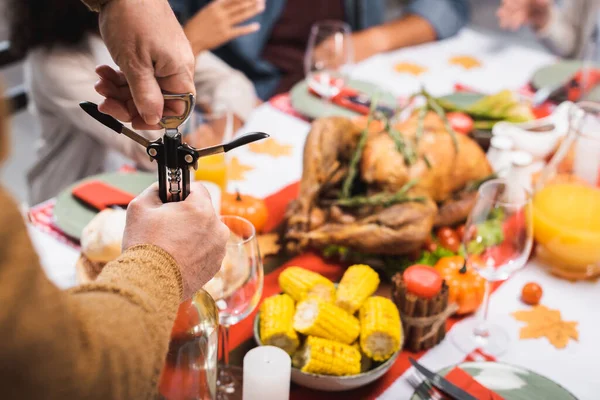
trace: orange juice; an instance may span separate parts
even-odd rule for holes
[[[563,276],[576,279],[589,277],[600,274],[600,189],[581,183],[554,183],[545,187],[536,194],[533,201],[534,211],[534,230],[535,238],[538,243],[538,254],[552,265],[555,272]]]
[[[198,169],[195,173],[195,179],[198,181],[209,181],[218,185],[224,193],[226,191],[227,181],[227,167],[225,155],[223,154],[210,155],[212,156],[203,157],[198,160],[199,164]]]

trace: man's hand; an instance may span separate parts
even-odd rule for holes
[[[240,36],[244,36],[257,31],[261,28],[259,23],[252,23],[245,25],[238,25],[264,11],[265,7],[265,0],[214,0],[204,7],[192,18],[188,21],[184,27],[184,31],[192,46],[194,54],[198,55],[200,52],[213,49]]]
[[[157,183],[150,187],[130,203],[127,212],[127,219],[123,242],[123,250],[141,244],[150,244],[160,247],[171,255],[179,265],[184,287],[184,299],[191,297],[196,291],[204,286],[219,270],[225,254],[225,246],[230,234],[229,229],[221,222],[214,209],[209,194],[201,183],[192,183],[190,195],[184,201],[163,204],[159,198]]]
[[[505,29],[516,30],[525,24],[531,24],[532,28],[537,31],[542,29],[549,23],[551,12],[552,0],[503,0],[501,6],[497,12],[500,26]]]
[[[195,59],[188,41],[166,0],[111,0],[101,9],[99,18],[100,30],[104,41],[115,62],[123,72],[119,77],[116,72],[109,81],[112,85],[120,89],[122,96],[109,96],[100,106],[100,110],[124,121],[131,121],[136,129],[157,129],[159,120],[162,116],[164,103],[161,91],[173,93],[195,93],[194,78]],[[179,114],[183,109],[183,105],[174,105],[174,113]],[[101,81],[107,79],[107,70],[100,74]],[[131,95],[126,95],[131,88]]]

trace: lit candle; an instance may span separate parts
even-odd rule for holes
[[[287,353],[278,347],[270,346],[260,346],[250,351],[245,355],[243,365],[243,400],[288,400],[290,391],[291,363],[291,358]]]

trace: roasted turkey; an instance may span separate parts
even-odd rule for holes
[[[368,204],[352,207],[341,205],[338,199],[366,123],[359,124],[341,116],[318,119],[313,123],[304,147],[303,170],[298,198],[288,206],[285,236],[288,250],[299,251],[308,248],[322,249],[330,245],[338,245],[367,254],[409,254],[420,248],[434,227],[455,224],[465,219],[473,206],[476,192],[472,188],[475,183],[491,175],[492,171],[483,151],[471,138],[457,134],[455,143],[440,117],[434,113],[428,113],[422,123],[421,137],[417,140],[418,115],[414,115],[394,126],[405,143],[410,143],[416,155],[415,161],[408,163],[396,140],[376,120],[370,125],[364,148],[357,167],[357,176],[352,185],[352,197],[366,199],[399,192],[410,182],[414,185],[406,192],[407,201],[391,204]]]

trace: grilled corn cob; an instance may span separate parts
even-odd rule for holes
[[[359,314],[361,328],[360,339],[360,345],[363,353],[375,361],[382,361],[386,360],[390,357],[399,349],[403,334],[398,309],[392,301],[386,298],[378,296],[368,298],[361,308]]]
[[[360,325],[358,319],[333,304],[322,301],[318,299],[310,298],[297,305],[296,311],[294,318],[293,328],[300,333],[338,341],[345,344],[349,344],[355,341],[360,332]]]
[[[260,308],[260,337],[263,344],[276,346],[282,349],[291,355],[296,351],[299,345],[299,337],[292,327],[295,309],[295,305],[293,300],[288,294],[283,294],[270,297],[264,300]]]
[[[359,374],[361,366],[360,362],[361,358],[360,352],[352,346],[326,339],[309,336],[301,350],[296,353],[294,364],[301,368],[302,372],[318,374],[334,375],[338,376]]]
[[[336,305],[344,309],[351,314],[353,314],[358,311],[366,299],[376,291],[380,282],[379,276],[373,269],[366,265],[353,265],[346,270],[338,286],[336,294]]]
[[[335,296],[335,287],[333,283],[323,276],[315,272],[299,267],[289,267],[281,273],[279,277],[279,284],[282,290],[293,298],[297,303],[309,297],[317,297],[326,301],[333,301]]]

